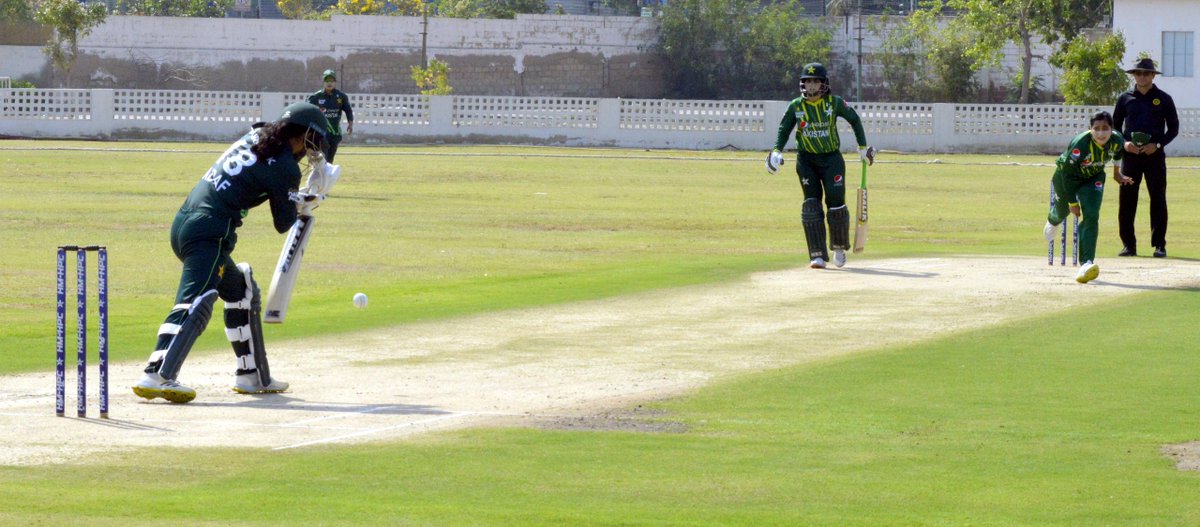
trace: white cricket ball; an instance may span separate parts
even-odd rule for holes
[[[368,303],[368,297],[364,293],[358,292],[353,297],[353,302],[354,306],[361,309],[366,307]]]

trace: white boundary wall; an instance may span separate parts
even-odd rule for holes
[[[768,150],[772,148],[787,101],[711,101],[477,96],[363,95],[355,97],[355,133],[347,144],[494,143],[647,148]],[[231,141],[257,121],[274,119],[288,103],[304,100],[306,93],[217,92],[161,90],[74,90],[0,89],[0,135],[36,138],[74,138],[116,140],[180,140]],[[853,105],[862,118],[870,145],[883,149],[911,152],[986,153],[1059,153],[1074,135],[1086,129],[1089,114],[1104,107],[1033,105],[890,103],[861,103]],[[1181,135],[1167,150],[1174,155],[1200,155],[1200,109],[1180,109]],[[854,147],[853,133],[842,123],[842,141],[848,151]]]
[[[336,15],[325,21],[302,20],[124,16],[113,15],[80,40],[80,49],[106,58],[122,58],[137,54],[192,65],[218,66],[229,60],[247,61],[282,55],[300,61],[316,56],[331,56],[340,59],[353,52],[388,51],[420,52],[422,45],[423,18],[408,16],[360,16]],[[658,22],[651,18],[541,15],[522,15],[512,19],[468,19],[433,17],[428,19],[426,48],[429,54],[491,55],[511,53],[518,56],[566,52],[594,53],[609,56],[617,54],[640,52],[656,43]]]
[[[83,60],[72,69],[73,86],[91,88],[291,90],[311,86],[325,68],[338,68],[343,89],[351,93],[402,91],[410,86],[407,66],[419,63],[424,28],[422,17],[337,15],[326,21],[297,20],[127,16],[113,15],[78,42]],[[656,61],[660,19],[643,17],[542,15],[518,15],[512,20],[432,17],[428,21],[426,49],[428,56],[451,61],[451,83],[471,93],[519,93],[473,79],[467,68],[454,73],[454,59],[498,60],[491,65],[500,74],[526,74],[557,79],[562,75],[546,62],[551,56],[575,54],[598,73],[602,68],[590,59],[624,57],[614,68],[631,68],[657,77]],[[870,30],[869,26],[900,24],[907,19],[897,16],[811,17],[812,21],[832,29],[832,67],[838,81],[837,92],[847,96],[855,93],[853,67],[860,37],[866,60],[863,66],[863,93],[883,82],[877,57],[883,38]],[[48,75],[52,68],[39,46],[0,46],[0,73],[48,87],[61,80]],[[1015,72],[1020,70],[1022,51],[1010,42],[1002,48],[1001,67],[981,69],[975,76],[985,91],[1009,85]],[[1046,62],[1052,47],[1035,42],[1032,75],[1041,78],[1045,91],[1058,91],[1060,72]],[[564,91],[560,88],[520,93],[663,94],[666,88],[642,92],[616,91]]]

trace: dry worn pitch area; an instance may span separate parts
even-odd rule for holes
[[[590,416],[691,389],[722,376],[789,365],[891,344],[904,344],[1050,312],[1071,309],[1138,291],[1200,286],[1200,262],[1140,258],[1103,260],[1101,278],[1087,286],[1073,282],[1074,267],[1047,268],[1044,258],[978,257],[875,260],[819,272],[806,268],[758,274],[736,283],[689,287],[602,300],[421,323],[351,335],[270,345],[273,374],[293,385],[288,394],[243,396],[230,391],[234,367],[233,353],[191,356],[180,379],[198,390],[197,400],[185,405],[141,401],[127,388],[139,378],[142,362],[111,364],[112,419],[97,420],[94,400],[87,419],[53,416],[53,371],[0,377],[0,464],[80,463],[105,452],[156,446],[207,446],[252,447],[279,450],[386,440],[452,427],[521,423],[541,424]],[[69,372],[67,408],[73,416],[75,379]]]

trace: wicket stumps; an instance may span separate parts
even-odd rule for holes
[[[57,278],[56,377],[56,415],[65,416],[66,320],[67,276],[67,251],[74,251],[76,255],[76,281],[77,347],[76,352],[78,385],[77,390],[77,413],[79,417],[86,417],[87,315],[87,251],[97,251],[98,287],[99,409],[101,418],[107,418],[109,407],[108,374],[108,269],[107,250],[105,246],[80,246],[68,245],[57,247]]]
[[[1078,266],[1079,250],[1079,218],[1073,214],[1070,215],[1072,219],[1073,231],[1073,242],[1072,265]],[[1061,240],[1061,254],[1060,265],[1066,266],[1067,246],[1067,235],[1066,222],[1065,218],[1062,225]],[[1055,240],[1048,241],[1048,265],[1054,266],[1055,248]],[[1052,209],[1056,205],[1057,197],[1053,187],[1053,181],[1051,181],[1050,196],[1050,205]]]

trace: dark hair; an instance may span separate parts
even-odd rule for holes
[[[259,158],[268,158],[273,157],[286,150],[290,152],[290,139],[303,136],[309,128],[303,125],[281,121],[275,121],[258,128],[259,140],[251,147],[251,151]]]
[[[1107,123],[1110,127],[1110,128],[1114,126],[1114,122],[1111,114],[1107,111],[1101,110],[1093,114],[1090,119],[1089,125],[1093,125],[1097,121],[1103,121]]]

